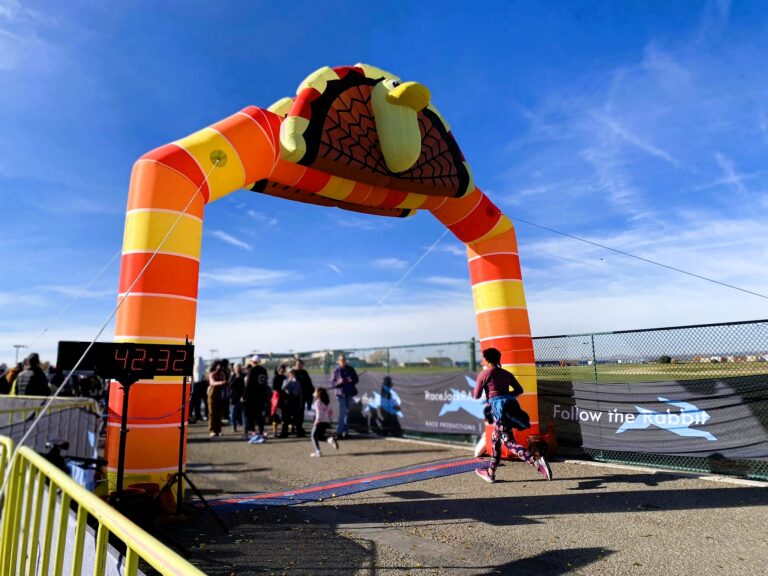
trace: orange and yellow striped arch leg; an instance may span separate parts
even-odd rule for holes
[[[270,174],[274,168],[278,155],[279,117],[256,107],[248,107],[235,115],[182,139],[149,152],[136,162],[131,175],[122,254],[119,299],[131,290],[116,315],[115,341],[145,343],[183,343],[187,337],[194,342],[196,318],[199,265],[205,205]],[[129,398],[128,434],[125,464],[125,486],[138,483],[163,484],[168,475],[176,471],[182,382],[179,378],[161,377],[154,380],[140,381],[132,386]],[[110,390],[106,451],[110,489],[114,489],[118,456],[119,430],[122,413],[122,386],[114,385]],[[158,252],[143,274],[139,276],[158,248]]]
[[[522,408],[530,415],[532,424],[531,434],[539,433],[537,384],[533,345],[514,226],[478,187],[473,192],[461,199],[452,199],[433,209],[432,213],[466,245],[479,338],[482,349],[493,347],[501,351],[504,367],[515,375],[526,392],[519,399]]]

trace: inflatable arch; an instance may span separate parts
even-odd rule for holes
[[[383,70],[363,64],[318,70],[303,81],[294,98],[284,98],[267,109],[251,106],[189,136],[149,152],[137,161],[132,172],[127,208],[119,290],[121,296],[127,291],[165,237],[169,236],[117,314],[114,340],[147,343],[182,343],[187,336],[194,341],[200,253],[205,205],[241,188],[296,201],[391,217],[407,217],[419,209],[428,210],[466,245],[480,345],[501,350],[506,368],[517,376],[526,391],[520,402],[534,423],[529,433],[538,433],[537,385],[533,349],[513,223],[474,184],[471,172],[447,124],[430,101],[429,89],[415,82],[405,82]],[[153,482],[161,485],[178,464],[178,427],[181,380],[169,377],[137,382],[130,395],[125,473],[126,484]],[[110,390],[107,454],[111,481],[116,470],[123,389],[115,385]],[[171,234],[167,233],[183,212],[181,219]]]

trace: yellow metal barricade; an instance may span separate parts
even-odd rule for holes
[[[140,560],[164,575],[196,576],[205,574],[195,567],[106,503],[79,485],[67,475],[28,447],[20,447],[10,470],[6,496],[2,509],[2,530],[0,534],[0,576],[48,575],[73,574],[105,574],[109,543],[125,557],[121,572],[127,576],[136,576]],[[86,538],[89,526],[95,530],[95,550],[88,559],[94,556],[92,566],[84,565]],[[7,439],[0,436],[0,470],[7,466],[13,444]],[[74,523],[74,537],[67,543],[70,522]]]
[[[7,472],[7,467],[9,466],[10,458],[13,452],[13,441],[9,438],[4,436],[0,436],[0,487],[2,484]]]

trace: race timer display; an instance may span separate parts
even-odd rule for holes
[[[194,349],[192,345],[178,344],[104,343],[98,342],[92,345],[77,370],[94,371],[104,378],[152,378],[158,376],[192,376],[194,364]],[[64,370],[72,370],[82,355],[87,350],[90,342],[71,342],[61,341],[58,349],[57,368]]]

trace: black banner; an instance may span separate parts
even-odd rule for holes
[[[542,431],[552,422],[559,445],[597,450],[659,454],[694,457],[740,459],[768,459],[768,374],[728,378],[638,383],[538,381],[539,413]],[[350,426],[360,431],[398,435],[407,431],[447,434],[479,435],[484,431],[483,401],[472,399],[475,373],[391,374],[392,390],[382,388],[385,374],[362,372],[354,405],[349,416]],[[335,417],[339,411],[333,399]]]
[[[768,375],[700,380],[634,383],[539,382],[539,402],[542,427],[553,421],[560,444],[599,450],[648,453],[698,457],[720,457],[732,459],[768,459]]]
[[[392,386],[391,391],[382,388],[385,374],[362,372],[357,386],[359,393],[355,398],[355,405],[351,411],[348,419],[350,426],[358,430],[397,435],[405,431],[478,435],[483,432],[485,421],[483,415],[484,401],[471,398],[476,375],[472,373],[404,374],[391,374]],[[337,403],[333,400],[334,416],[338,415]],[[316,386],[323,386],[322,381],[316,381]]]

